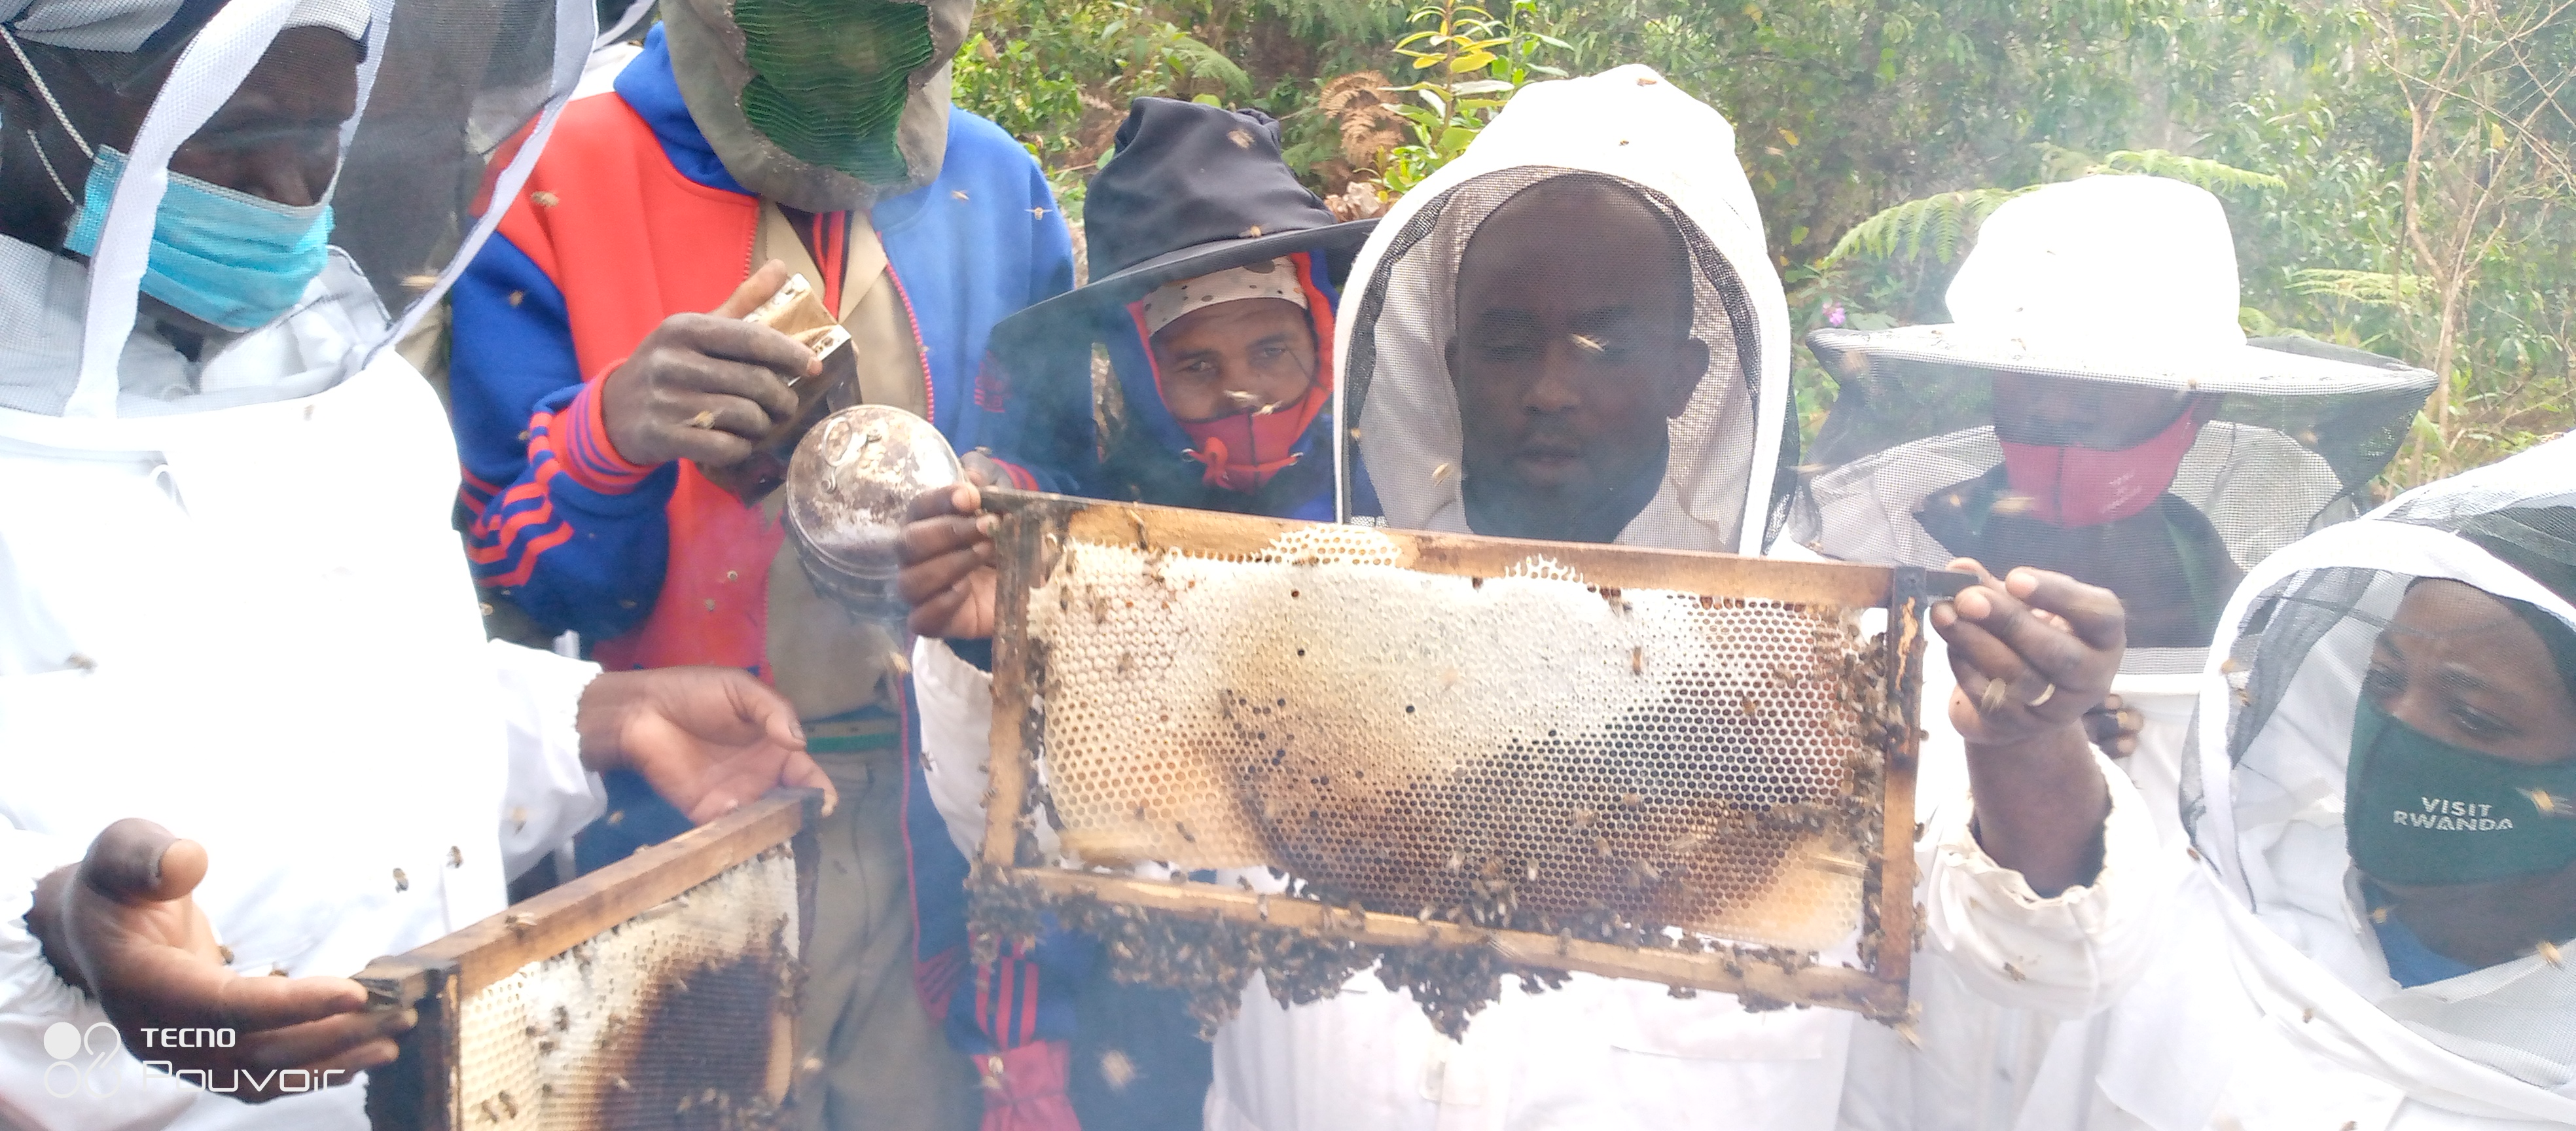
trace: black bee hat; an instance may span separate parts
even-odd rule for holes
[[[1089,325],[1102,309],[1122,307],[1169,283],[1300,252],[1322,251],[1331,276],[1342,276],[1376,222],[1373,218],[1339,223],[1321,199],[1301,184],[1283,156],[1279,123],[1259,110],[1231,110],[1195,102],[1151,97],[1136,99],[1115,138],[1113,155],[1088,184],[1083,214],[1090,269],[1089,284],[1026,309],[996,328],[996,340]]]

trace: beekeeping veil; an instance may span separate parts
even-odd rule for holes
[[[2210,193],[2179,181],[2145,176],[2098,176],[2039,189],[2004,203],[1985,221],[1946,295],[1953,322],[1876,331],[1817,329],[1808,341],[1840,388],[1811,453],[1787,535],[1836,559],[1929,566],[1968,555],[1999,571],[2016,564],[2056,569],[2120,592],[2132,611],[2124,674],[2186,677],[2197,670],[2220,607],[2241,571],[2316,527],[2357,514],[2356,497],[2391,455],[2436,378],[2388,358],[2303,338],[2247,339],[2240,328],[2237,264],[2223,208]]]
[[[2348,848],[2348,822],[2391,819],[2380,805],[2347,812],[2347,776],[2363,683],[2375,642],[2416,580],[2442,577],[2527,604],[2516,613],[2548,642],[2560,681],[2576,681],[2576,638],[2550,628],[2576,624],[2576,443],[2562,439],[2493,465],[2411,491],[2366,518],[2312,534],[2257,565],[2227,607],[2204,680],[2193,746],[2184,759],[2186,818],[2194,842],[2223,885],[2269,933],[2356,996],[2355,1009],[2335,1009],[2340,993],[2312,995],[2318,1021],[2344,1030],[2332,1047],[2349,1049],[2416,1095],[2442,1094],[2508,1106],[2524,1083],[2576,1097],[2576,973],[2546,951],[2406,989],[2395,981]],[[2504,787],[2485,809],[2485,825],[2440,826],[2430,817],[2408,832],[2425,838],[2498,837],[2500,819],[2540,825],[2570,819],[2541,802]],[[2419,1046],[2427,1042],[2494,1072],[2477,1070]],[[2412,851],[2440,851],[2454,841],[2427,839]]]
[[[592,36],[593,12],[583,0],[302,0],[0,0],[0,17],[43,82],[25,93],[35,106],[57,107],[56,93],[83,86],[151,100],[132,139],[85,136],[53,155],[46,168],[80,212],[68,235],[88,249],[85,260],[61,249],[0,239],[9,274],[0,316],[0,409],[44,416],[100,419],[194,412],[312,395],[360,370],[434,303],[501,215],[483,202],[512,199],[574,84]],[[329,251],[299,300],[264,324],[198,339],[138,302],[149,273],[157,296],[177,271],[166,258],[206,208],[262,204],[249,193],[170,173],[171,158],[214,120],[287,27],[324,26],[359,40],[355,114],[338,127],[340,166],[316,230],[328,233]],[[348,64],[345,53],[309,63],[284,51],[268,58],[260,74],[292,84]],[[124,165],[120,177],[90,176],[83,150]],[[166,67],[157,95],[149,84]],[[11,120],[12,133],[35,124]]]
[[[1640,201],[1671,228],[1687,254],[1691,336],[1706,348],[1706,362],[1683,410],[1666,422],[1669,451],[1662,479],[1616,541],[1672,549],[1759,553],[1765,542],[1787,393],[1788,319],[1781,285],[1768,259],[1758,208],[1734,151],[1733,130],[1719,114],[1639,65],[1578,79],[1534,84],[1522,90],[1464,154],[1407,194],[1375,230],[1356,262],[1336,339],[1343,514],[1350,514],[1355,472],[1364,467],[1392,527],[1468,531],[1460,402],[1446,357],[1458,335],[1456,283],[1469,244],[1487,221],[1522,193],[1573,177]],[[1562,260],[1601,254],[1569,234]]]
[[[973,0],[671,0],[660,9],[678,83],[693,119],[730,174],[747,189],[792,208],[818,212],[849,210],[926,185],[937,177],[944,157],[952,59],[966,35]]]

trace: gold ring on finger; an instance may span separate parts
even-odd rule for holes
[[[709,430],[713,428],[716,420],[716,414],[714,410],[705,410],[690,419],[687,423],[688,427],[701,430]]]
[[[2037,708],[2048,702],[2055,695],[2057,688],[2051,681],[2038,696],[2027,701],[2025,706],[2029,708]]]

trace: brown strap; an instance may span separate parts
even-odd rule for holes
[[[873,704],[890,702],[881,684],[900,643],[879,626],[857,620],[814,591],[788,541],[772,563],[769,579],[766,653],[774,683],[806,720],[824,719]],[[873,228],[853,223],[841,291],[841,321],[850,334],[858,385],[853,403],[888,404],[926,417],[929,405],[920,347],[896,286],[889,281],[885,251]],[[764,202],[754,261],[776,258],[813,279],[821,278],[817,266],[786,216],[775,204]],[[765,510],[774,522],[785,495],[779,492],[766,500]]]

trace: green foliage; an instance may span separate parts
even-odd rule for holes
[[[2576,421],[2576,104],[2576,8],[2566,0],[2451,5],[2409,0],[1534,0],[985,0],[956,76],[960,104],[993,117],[1037,152],[1062,190],[1077,190],[1132,96],[1158,93],[1257,105],[1280,117],[1291,160],[1329,193],[1347,176],[1342,123],[1315,107],[1326,80],[1372,69],[1393,76],[1404,141],[1377,172],[1391,189],[1408,188],[1463,150],[1513,92],[1532,80],[1641,62],[1728,115],[1800,325],[1877,326],[1947,319],[1940,295],[1980,221],[2016,188],[2101,172],[2163,175],[2207,187],[2226,204],[2235,233],[2248,332],[2303,333],[2440,368],[2449,382],[2393,486],[2499,455]],[[1811,428],[1831,405],[1834,384],[1799,350],[1795,377],[1801,420]]]
[[[2287,191],[2287,182],[2278,175],[2242,169],[2210,159],[2183,155],[2159,149],[2114,151],[2087,173],[2145,174],[2183,181],[2216,193],[2272,191]]]
[[[2001,203],[2031,191],[2037,185],[2014,189],[1981,188],[1946,192],[1892,206],[1865,219],[1848,231],[1816,265],[1821,278],[1837,270],[1872,263],[1912,260],[1928,252],[1939,264],[1950,264],[1971,241],[1974,231]],[[2042,167],[2052,181],[2095,175],[2154,175],[2185,181],[2214,192],[2245,193],[2287,189],[2286,181],[2275,175],[2242,169],[2213,160],[2186,156],[2156,149],[2115,151],[2094,162],[2080,153],[2052,146]]]
[[[1816,265],[1820,274],[1860,262],[1912,259],[1928,251],[1942,264],[1954,260],[1976,227],[2001,204],[2030,190],[1982,188],[1941,193],[1890,207],[1853,226]]]
[[[2421,276],[2397,272],[2365,271],[2325,268],[2302,268],[2291,272],[2291,291],[2299,295],[2336,298],[2365,305],[2404,311],[2420,311],[2424,309],[2428,292]]]
[[[1407,21],[1421,27],[1400,39],[1392,50],[1414,71],[1429,73],[1413,83],[1390,87],[1387,91],[1414,97],[1396,108],[1409,125],[1414,141],[1390,150],[1380,180],[1393,193],[1404,193],[1460,154],[1524,84],[1542,77],[1564,77],[1564,70],[1534,61],[1543,50],[1567,48],[1565,42],[1535,28],[1541,11],[1535,0],[1514,0],[1505,18],[1498,19],[1481,6],[1456,0],[1443,0],[1411,12]]]

